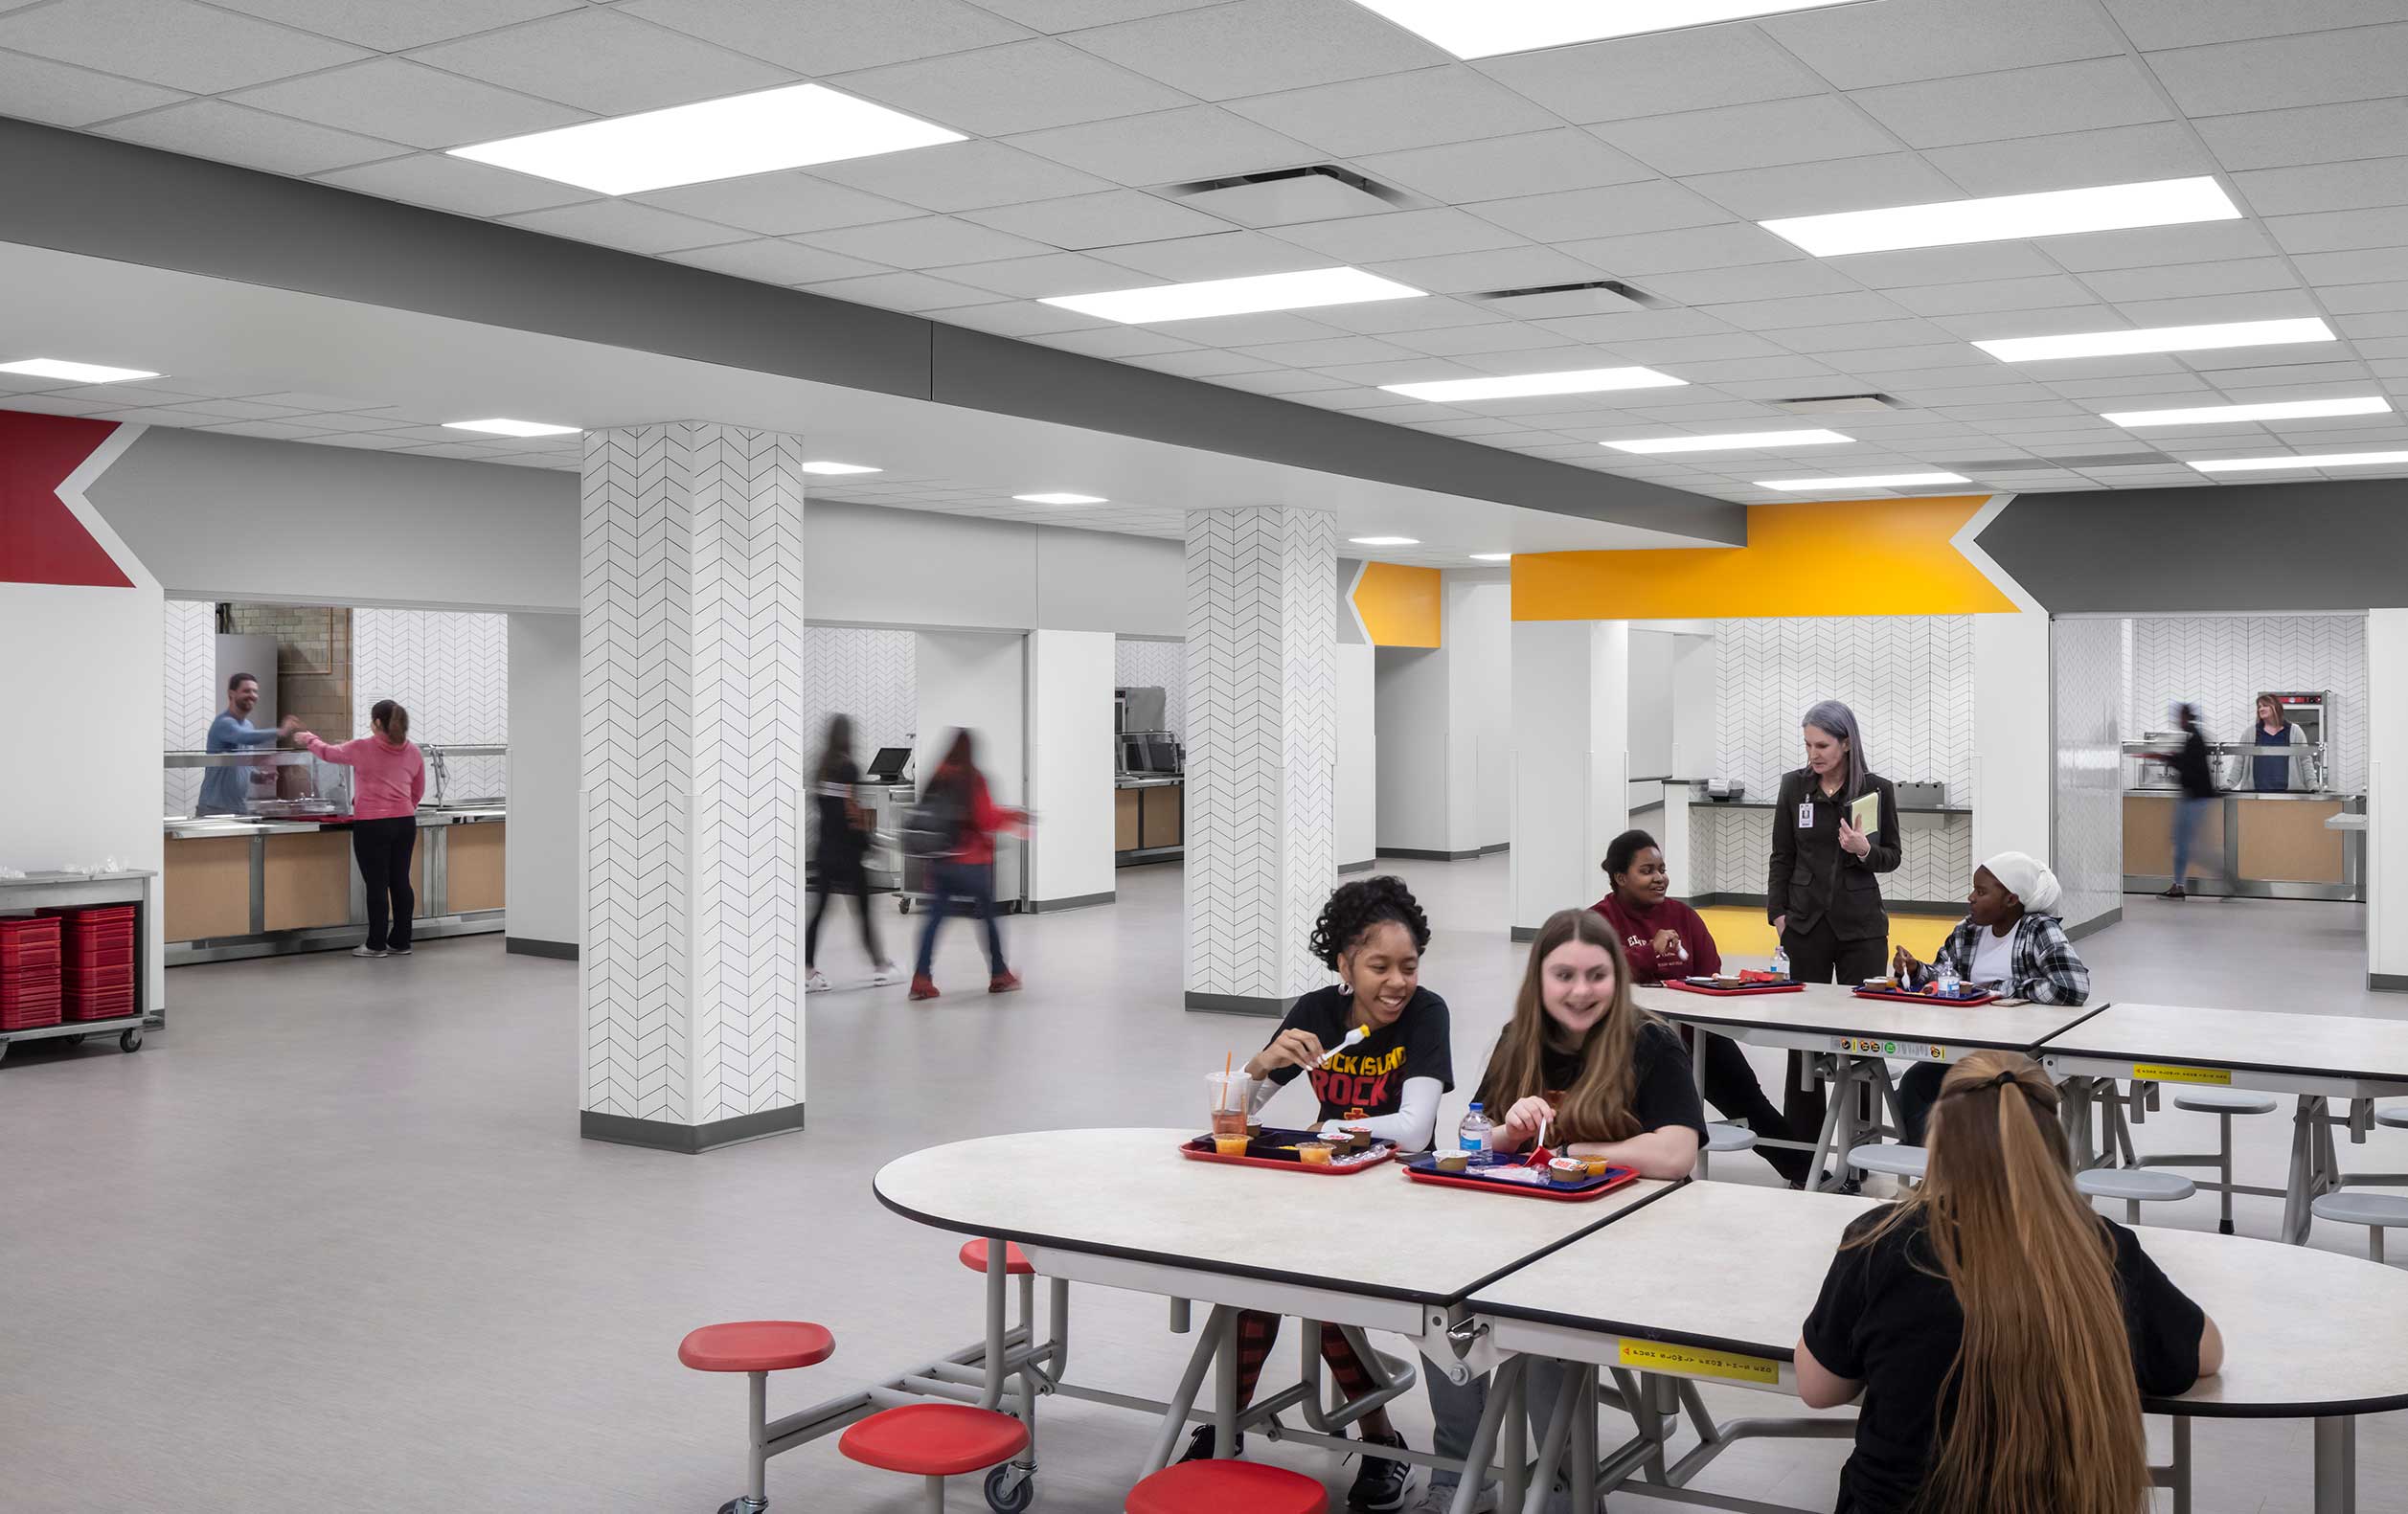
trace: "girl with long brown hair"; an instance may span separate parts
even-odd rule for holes
[[[1841,1474],[1840,1514],[2147,1514],[2150,1484],[2140,1400],[2175,1395],[2220,1368],[2224,1346],[2215,1324],[2149,1258],[2131,1231],[2094,1213],[2073,1185],[2056,1090],[2036,1063],[2011,1051],[1976,1051],[1948,1072],[1931,1118],[1927,1179],[1911,1198],[1851,1223],[1795,1351],[1800,1394],[1810,1407],[1833,1407],[1863,1393],[1854,1452]]]

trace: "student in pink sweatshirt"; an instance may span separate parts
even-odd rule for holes
[[[355,772],[352,832],[355,858],[365,884],[368,918],[367,941],[352,955],[372,958],[412,954],[411,931],[415,902],[410,877],[417,832],[416,811],[425,790],[424,765],[419,749],[408,740],[409,717],[407,710],[389,698],[374,704],[371,735],[333,745],[306,731],[295,733],[293,739],[324,760],[352,767]]]

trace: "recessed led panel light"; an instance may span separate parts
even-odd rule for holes
[[[1854,439],[1823,428],[1787,431],[1667,437],[1638,440],[1603,441],[1602,445],[1633,454],[1660,454],[1841,443],[1850,442]]]
[[[1814,255],[1823,257],[2239,218],[2241,215],[2214,177],[2202,176],[1771,219],[1759,224]]]
[[[1511,0],[1483,5],[1458,0],[1358,0],[1364,6],[1461,57],[1467,59],[1835,6],[1851,0],[1654,0],[1645,5],[1589,0]]]
[[[806,461],[800,465],[802,471],[808,474],[835,476],[875,473],[883,470],[877,467],[825,461]]]
[[[964,135],[814,83],[802,84],[625,116],[450,149],[449,154],[615,195],[880,154],[964,139]]]
[[[1050,506],[1081,506],[1107,503],[1105,498],[1068,492],[1044,492],[1012,496],[1016,501]]]
[[[1156,324],[1221,316],[1423,297],[1426,292],[1351,267],[1337,267],[1170,284],[1042,299],[1041,303],[1124,324]]]
[[[1755,486],[1769,489],[1797,492],[1841,490],[1858,488],[1890,488],[1969,483],[1965,477],[1951,472],[1928,472],[1830,478],[1757,481]]]
[[[2193,461],[2188,464],[2196,470],[2210,473],[2380,465],[2408,463],[2408,450],[2380,451]]]
[[[1348,539],[1352,544],[1377,547],[1398,547],[1419,545],[1419,539],[1400,536],[1366,536]]]
[[[2008,363],[2196,350],[2331,341],[2339,339],[2320,318],[2295,318],[1975,341],[1973,345]]]
[[[0,364],[0,373],[90,384],[99,384],[159,377],[157,373],[42,358]]]
[[[1685,386],[1688,382],[1644,367],[1625,367],[1383,385],[1385,391],[1440,403],[1650,388]]]
[[[1510,553],[1483,553],[1469,554],[1472,560],[1489,562],[1510,561],[1513,554]]]
[[[2102,414],[2101,418],[2122,427],[2136,428],[2342,417],[2384,413],[2392,409],[2388,400],[2380,395],[2338,399],[2237,404]]]
[[[443,423],[447,428],[521,438],[529,438],[579,434],[580,427],[496,418],[488,419]]]

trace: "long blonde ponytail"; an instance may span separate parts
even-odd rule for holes
[[[2107,1229],[2073,1186],[2056,1090],[2038,1065],[2017,1053],[1976,1051],[1950,1071],[1933,1112],[1926,1181],[1881,1229],[1921,1212],[1932,1253],[1963,1309],[1963,1343],[1941,1393],[1954,1407],[1936,1446],[1932,1478],[1916,1507],[1922,1514],[2146,1514],[2151,1484],[2139,1394]]]

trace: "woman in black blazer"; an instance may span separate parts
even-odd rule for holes
[[[1887,915],[1876,875],[1897,870],[1902,855],[1894,787],[1868,768],[1858,720],[1845,703],[1827,699],[1810,708],[1802,723],[1808,764],[1783,776],[1774,809],[1766,908],[1795,978],[1803,982],[1853,983],[1883,974],[1888,964]],[[1801,1052],[1790,1052],[1783,1114],[1795,1131],[1820,1131],[1827,1111],[1823,1085],[1801,1090]],[[1878,795],[1877,821],[1872,830],[1860,831],[1848,820],[1849,805],[1865,794]]]

